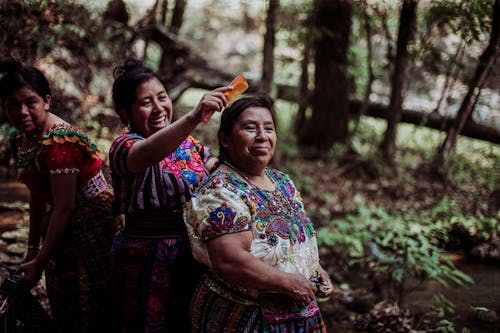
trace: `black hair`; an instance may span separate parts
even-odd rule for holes
[[[26,86],[27,86],[34,90],[45,101],[47,95],[51,96],[51,89],[48,81],[42,72],[36,68],[31,66],[23,67],[19,62],[12,60],[7,60],[0,62],[0,73],[4,73],[0,80],[0,99],[3,105],[5,102],[6,98],[16,91]]]
[[[115,68],[113,74],[115,79],[112,90],[112,95],[115,107],[115,111],[120,117],[122,121],[126,122],[122,114],[123,109],[124,111],[129,112],[136,97],[137,89],[140,85],[155,77],[157,79],[162,83],[166,90],[165,82],[161,79],[157,73],[143,64],[140,60],[134,59],[127,59],[123,65]]]
[[[274,107],[274,101],[266,95],[259,95],[255,96],[241,98],[235,101],[227,108],[223,111],[218,132],[219,148],[219,159],[221,162],[225,161],[232,162],[226,150],[221,142],[221,136],[222,134],[229,137],[240,115],[249,107],[264,107],[270,112],[275,128],[277,128],[277,122]]]

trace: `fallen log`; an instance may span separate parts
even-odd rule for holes
[[[402,112],[402,122],[423,126],[443,131],[447,131],[453,122],[453,119],[445,117],[439,114],[433,113],[427,113],[422,111],[403,109]],[[477,123],[473,121],[469,118],[465,124],[460,134],[461,135],[494,143],[500,144],[500,129],[495,127]],[[370,103],[364,115],[372,117],[385,119],[386,117],[387,106],[379,104]],[[350,105],[350,112],[353,114],[357,114],[362,106],[362,102],[358,100],[351,100]]]

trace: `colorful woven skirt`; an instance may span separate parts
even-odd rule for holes
[[[263,318],[261,307],[256,300],[249,297],[236,290],[222,284],[211,273],[204,276],[198,286],[191,304],[192,333],[327,333],[325,325],[319,312],[307,317],[278,321],[268,322]]]
[[[122,226],[119,218],[111,214],[112,191],[110,187],[108,192],[103,192],[90,202],[78,196],[75,217],[70,223],[62,243],[57,252],[50,260],[45,269],[47,292],[51,308],[52,315],[57,326],[57,332],[100,332],[110,328],[110,318],[112,314],[111,292],[110,253],[113,237]],[[51,213],[49,212],[44,218],[44,233],[45,233]]]
[[[203,266],[195,261],[192,257],[187,237],[181,235],[152,239],[131,237],[121,232],[115,238],[112,250],[112,266],[114,298],[120,332],[189,332],[189,303],[196,284],[200,277]]]

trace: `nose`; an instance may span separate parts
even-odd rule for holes
[[[153,102],[153,106],[156,111],[159,111],[163,109],[161,102],[157,99],[154,99]]]
[[[27,105],[23,103],[19,104],[19,110],[21,115],[28,115],[29,113]]]
[[[257,129],[257,133],[256,138],[258,139],[265,140],[267,139],[267,135],[265,129],[262,127],[258,127]]]

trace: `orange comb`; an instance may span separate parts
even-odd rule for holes
[[[224,94],[228,101],[228,106],[233,102],[235,98],[242,94],[245,90],[246,91],[249,86],[243,75],[239,74],[229,85],[230,87],[231,85],[234,89],[230,91],[224,93]]]
[[[242,94],[249,86],[247,82],[244,77],[240,74],[227,86],[232,86],[234,89],[230,91],[225,92],[224,95],[228,101],[227,106],[228,106],[233,102],[235,98]],[[214,111],[203,112],[202,118],[205,123],[208,123],[210,119],[214,112]]]

